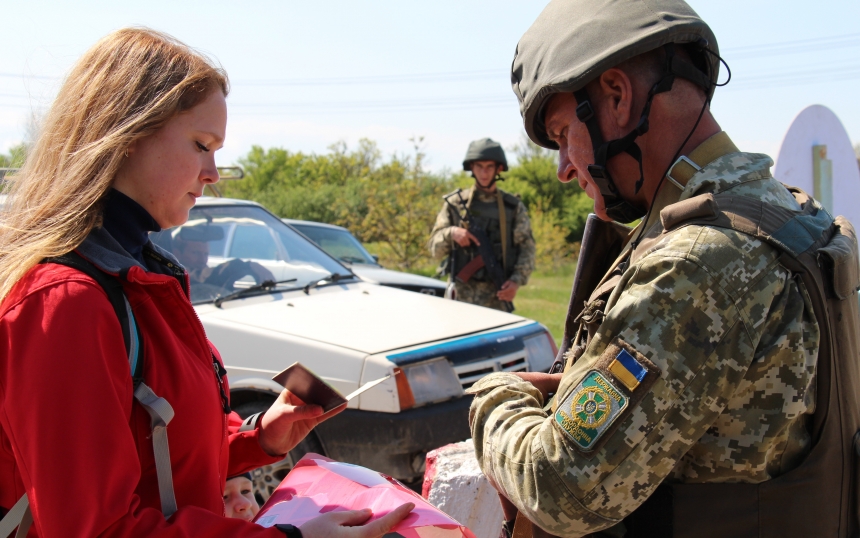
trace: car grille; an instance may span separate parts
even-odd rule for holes
[[[524,350],[502,356],[453,366],[463,388],[466,389],[470,387],[481,378],[490,373],[502,371],[515,372],[524,371],[528,371],[528,364]]]

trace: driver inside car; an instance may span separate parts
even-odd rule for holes
[[[233,259],[213,267],[208,267],[209,249],[209,242],[224,240],[224,232],[221,227],[208,225],[183,227],[172,241],[172,252],[187,271],[192,284],[202,284],[231,289],[235,282],[247,276],[251,276],[257,284],[267,281],[275,281],[274,275],[259,263],[237,259]]]

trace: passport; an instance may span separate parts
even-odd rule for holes
[[[345,397],[334,388],[299,362],[295,362],[271,379],[283,386],[307,404],[313,404],[321,406],[326,413],[348,402],[360,394],[390,378],[391,374],[366,383]]]

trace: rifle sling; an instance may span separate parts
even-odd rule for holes
[[[500,229],[502,241],[502,254],[503,266],[506,275],[508,274],[507,259],[507,227],[506,216],[503,198],[501,191],[497,188],[496,191],[496,195],[498,206],[500,221]]]

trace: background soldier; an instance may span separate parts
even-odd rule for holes
[[[592,199],[599,219],[588,220],[560,356],[563,374],[493,372],[468,389],[475,395],[470,414],[477,457],[485,474],[520,513],[539,526],[534,535],[580,536],[598,532],[626,538],[648,536],[855,536],[858,531],[857,450],[860,446],[858,268],[857,240],[853,227],[842,216],[835,219],[806,194],[789,191],[771,176],[769,156],[740,152],[710,114],[709,103],[718,77],[718,47],[712,31],[683,0],[553,0],[519,41],[511,72],[528,136],[538,145],[559,150],[559,180],[578,181]],[[632,234],[612,220],[629,222],[643,218]]]
[[[442,275],[447,274],[454,287],[455,299],[500,310],[512,311],[512,306],[505,304],[512,302],[520,286],[525,285],[534,268],[535,246],[527,210],[519,198],[497,188],[496,182],[501,180],[500,172],[507,170],[506,156],[500,144],[487,137],[470,143],[463,165],[464,171],[470,171],[476,182],[469,190],[459,189],[447,195],[434,225],[429,242],[430,253],[437,259],[448,258],[442,265]],[[503,272],[502,284],[495,283],[479,252],[480,242],[468,228],[489,238],[493,258]]]

